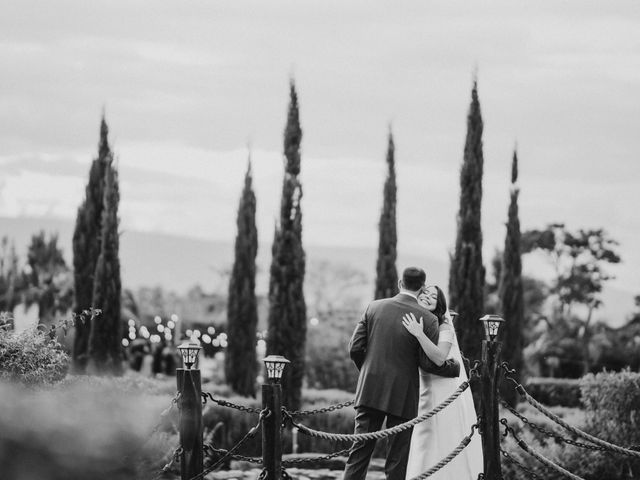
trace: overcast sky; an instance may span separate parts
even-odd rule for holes
[[[40,2],[3,0],[0,21],[0,216],[40,215],[73,218],[82,198],[90,161],[96,155],[100,116],[104,107],[120,169],[122,229],[156,231],[207,238],[232,239],[235,234],[235,217],[250,143],[258,202],[258,225],[261,242],[270,243],[278,207],[282,175],[282,133],[285,125],[289,77],[296,78],[303,134],[302,175],[305,244],[376,245],[385,169],[386,135],[391,124],[397,147],[399,249],[445,259],[454,241],[460,170],[472,80],[476,70],[483,118],[485,167],[483,211],[485,261],[504,240],[511,157],[516,142],[520,160],[521,220],[523,230],[562,220],[571,228],[604,227],[619,242],[624,264],[616,270],[618,287],[640,294],[640,192],[638,188],[640,136],[640,1],[613,1],[462,2],[450,1],[195,1],[72,1]]]

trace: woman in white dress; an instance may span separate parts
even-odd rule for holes
[[[427,338],[422,329],[422,319],[417,319],[412,313],[404,315],[403,323],[409,332],[416,337],[426,354],[436,365],[440,365],[448,358],[453,358],[459,362],[461,366],[459,378],[445,378],[420,371],[420,394],[418,416],[428,412],[448,398],[467,378],[451,317],[448,311],[445,296],[441,289],[436,286],[426,287],[419,296],[419,302],[436,315],[440,322],[438,346]],[[470,389],[467,389],[452,403],[431,418],[415,426],[412,434],[406,478],[411,479],[425,472],[445,457],[460,444],[461,440],[471,432],[471,426],[476,423],[477,417]],[[483,459],[480,435],[476,431],[469,445],[449,463],[429,478],[436,480],[476,480],[483,469]]]

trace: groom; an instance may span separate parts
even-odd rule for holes
[[[355,434],[374,432],[380,429],[385,419],[387,429],[417,417],[419,390],[419,367],[428,372],[447,377],[458,376],[460,366],[456,361],[449,360],[439,368],[429,360],[415,338],[402,325],[402,315],[411,312],[417,317],[423,317],[425,335],[434,343],[438,344],[438,320],[432,313],[418,303],[417,297],[425,282],[426,275],[423,269],[408,266],[404,271],[401,279],[398,283],[400,293],[394,297],[370,302],[360,321],[356,326],[349,344],[350,357],[360,371],[356,390],[355,405]],[[388,438],[385,468],[387,480],[405,480],[412,428]],[[343,480],[364,480],[375,445],[375,439],[356,443],[351,449],[344,473]]]

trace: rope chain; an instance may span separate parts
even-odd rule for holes
[[[564,437],[556,432],[539,425],[528,419],[522,414],[516,410],[504,400],[501,400],[502,406],[508,410],[526,425],[531,428],[536,430],[544,435],[551,437],[562,443],[566,443],[577,447],[597,451],[608,451],[609,449],[605,447],[579,442],[569,438]]]
[[[505,457],[507,460],[516,465],[529,474],[532,479],[536,480],[545,480],[541,477],[531,469],[520,462],[516,458],[511,455],[505,450],[501,448],[500,451],[503,457]]]
[[[158,479],[170,470],[174,463],[179,463],[180,456],[183,451],[182,446],[179,446],[174,449],[173,453],[170,458],[169,462],[163,466],[154,478],[154,480]]]
[[[261,414],[262,410],[259,408],[240,405],[224,400],[215,398],[211,393],[207,392],[203,392],[201,393],[203,400],[203,405],[206,405],[208,399],[214,402],[223,407],[233,408],[244,412],[257,414]]]
[[[391,436],[411,428],[417,424],[422,422],[430,418],[442,410],[462,394],[469,386],[469,382],[464,380],[452,395],[432,410],[413,419],[390,428],[373,432],[357,434],[336,434],[324,432],[312,429],[302,424],[295,422],[288,412],[284,413],[293,426],[297,428],[300,432],[309,436],[331,440],[344,441],[356,441],[377,440]]]
[[[626,448],[604,441],[570,425],[559,417],[550,411],[531,396],[520,383],[510,376],[514,371],[509,369],[507,364],[504,362],[500,365],[506,372],[505,378],[516,384],[515,390],[531,405],[548,418],[575,435],[591,442],[608,450],[616,452],[625,455],[640,458],[640,452]]]
[[[524,451],[528,453],[535,458],[541,463],[551,469],[573,480],[585,480],[585,479],[566,470],[540,454],[534,450],[525,442],[518,437],[512,427],[510,427],[506,419],[502,418],[499,422],[505,426],[505,430],[504,437],[509,433],[514,437],[518,446]]]
[[[248,431],[241,440],[237,443],[222,457],[211,466],[207,468],[200,473],[195,476],[190,478],[189,480],[199,480],[203,479],[206,475],[216,469],[220,465],[238,449],[251,437],[255,436],[262,422],[263,418],[267,417],[272,413],[267,409],[263,409],[265,410],[260,411],[260,415],[257,424]]]
[[[350,452],[350,448],[338,451],[326,455],[310,458],[305,458],[285,460],[282,461],[282,465],[288,467],[299,465],[307,463],[314,463],[318,461],[322,461],[346,455]]]
[[[287,411],[285,407],[283,407],[283,413],[286,411],[287,414],[292,417],[307,416],[334,411],[340,409],[353,405],[355,402],[355,400],[351,400],[345,402],[327,407],[311,410],[291,411]]]
[[[466,448],[471,441],[476,429],[478,428],[478,424],[474,424],[471,428],[471,433],[463,438],[459,445],[448,455],[428,470],[417,476],[412,478],[411,480],[422,480],[427,478],[439,470],[447,464],[457,456],[460,452]]]
[[[206,444],[203,444],[203,451],[207,452],[220,455],[229,456],[234,459],[248,462],[258,464],[263,464],[263,458],[245,456],[238,454],[233,454],[229,455],[229,450],[220,448],[217,448],[207,442]]]
[[[160,428],[164,422],[164,418],[168,416],[174,407],[179,407],[178,403],[181,396],[181,392],[177,392],[175,396],[173,397],[169,406],[160,413],[160,421],[152,428],[151,435],[155,434]],[[177,429],[175,423],[173,426]]]

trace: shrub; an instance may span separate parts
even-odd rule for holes
[[[640,374],[627,371],[617,373],[607,372],[587,375],[580,380],[581,397],[585,410],[552,407],[552,411],[568,423],[594,436],[614,444],[624,446],[637,446],[640,442]],[[516,427],[518,436],[539,453],[573,473],[587,480],[626,480],[640,477],[640,460],[608,451],[592,451],[561,443],[525,428],[516,421],[509,422]],[[538,472],[542,478],[555,478],[559,476],[541,466],[535,459],[518,448],[512,438],[508,437],[502,446],[522,463]],[[572,436],[531,407],[522,405],[517,409],[535,423],[556,431],[566,437]],[[515,480],[523,477],[522,469],[505,460],[503,464],[503,475],[506,480]]]
[[[580,379],[556,378],[548,378],[534,377],[527,380],[525,387],[529,394],[541,403],[548,406],[581,407]]]
[[[69,357],[55,337],[48,332],[44,332],[42,328],[31,328],[17,333],[9,329],[7,325],[1,325],[0,330],[0,379],[15,381],[28,385],[35,385],[50,384],[61,381],[66,376],[69,366]]]

